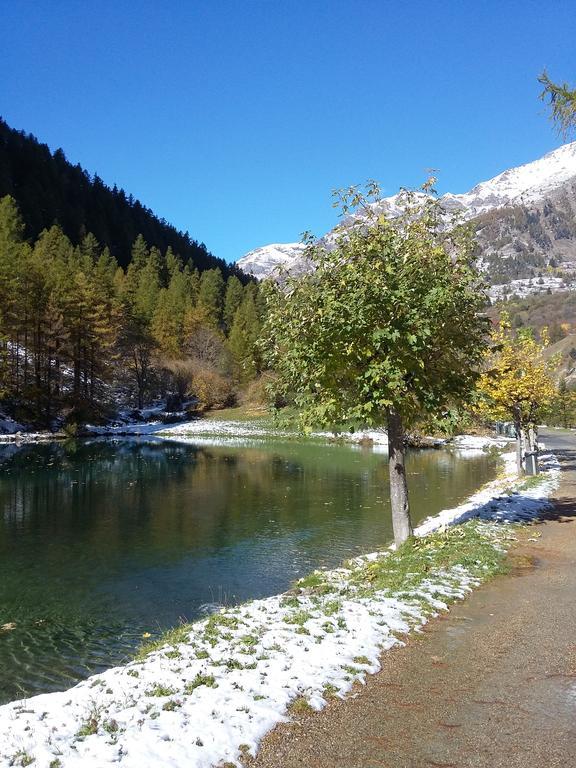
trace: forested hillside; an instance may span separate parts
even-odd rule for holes
[[[60,148],[52,154],[48,146],[37,141],[34,136],[11,129],[0,117],[0,198],[10,194],[17,202],[25,224],[25,236],[34,241],[43,230],[57,223],[73,245],[78,245],[90,231],[101,245],[107,247],[120,266],[126,267],[130,261],[132,245],[139,234],[147,243],[163,252],[169,247],[187,263],[200,270],[218,267],[226,278],[230,274],[243,275],[237,268],[212,255],[203,243],[199,243],[155,215],[138,201],[115,186],[110,188],[96,174],[93,178],[80,166],[69,163]]]
[[[165,411],[180,411],[191,396],[200,408],[233,401],[237,389],[258,375],[260,366],[256,345],[262,315],[260,290],[254,281],[244,286],[236,275],[225,277],[218,267],[201,271],[178,256],[169,245],[164,252],[138,235],[131,246],[129,267],[121,267],[109,248],[88,232],[76,246],[59,225],[50,226],[31,243],[26,237],[25,225],[14,199],[5,195],[0,204],[0,410],[25,425],[51,427],[115,417],[119,408],[129,406],[140,409],[163,397]]]
[[[562,339],[576,330],[576,292],[568,291],[557,293],[544,293],[523,298],[514,298],[493,304],[487,312],[495,323],[503,310],[507,313],[513,328],[532,328],[538,335],[543,328],[547,328],[550,341],[554,343]]]

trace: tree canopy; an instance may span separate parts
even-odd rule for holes
[[[543,89],[540,95],[541,100],[548,102],[551,110],[551,118],[558,128],[559,132],[566,137],[573,132],[576,127],[576,89],[572,88],[566,83],[559,85],[551,81],[545,70],[538,78],[539,82],[543,85]]]
[[[539,343],[530,329],[522,329],[515,333],[511,328],[507,314],[502,312],[499,327],[492,333],[492,347],[487,353],[486,368],[479,381],[478,389],[481,396],[479,407],[480,412],[494,419],[514,422],[518,443],[518,472],[522,472],[522,452],[524,435],[530,435],[555,397],[556,387],[553,376],[556,359],[546,359],[544,354],[548,341],[546,330],[541,331]]]
[[[246,384],[261,371],[253,350],[260,322],[254,310],[259,288],[252,282],[245,286],[232,274],[226,323],[223,317],[225,308],[224,279],[218,267],[200,273],[168,249],[163,253],[139,235],[132,244],[130,265],[124,271],[107,248],[89,232],[76,247],[57,224],[42,232],[32,245],[24,239],[24,223],[15,200],[8,195],[0,201],[0,410],[29,425],[49,427],[113,416],[115,403],[141,409],[154,398],[167,395],[175,411],[181,408],[185,396],[195,396],[203,406],[230,401],[238,384]]]
[[[473,388],[485,345],[487,320],[480,314],[487,301],[475,267],[469,230],[448,225],[436,199],[430,195],[432,182],[426,185],[424,196],[406,192],[401,197],[402,214],[393,220],[387,217],[378,203],[379,187],[371,181],[364,190],[353,187],[336,194],[336,203],[345,219],[330,250],[321,242],[309,241],[307,253],[316,270],[301,277],[285,276],[280,287],[269,289],[268,315],[264,333],[269,362],[278,375],[277,394],[293,399],[305,428],[321,425],[387,425],[391,450],[391,486],[394,512],[395,466],[404,483],[403,456],[403,431],[423,413],[435,412],[447,403],[466,398]],[[407,537],[410,530],[406,497],[397,502],[406,508],[395,534],[397,541]]]

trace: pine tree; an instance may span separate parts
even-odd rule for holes
[[[161,351],[167,355],[176,356],[181,355],[184,339],[184,321],[187,309],[193,305],[187,294],[187,285],[183,273],[178,271],[173,274],[168,287],[161,289],[151,325],[151,332]]]
[[[151,248],[148,256],[144,265],[138,274],[138,280],[136,292],[134,298],[134,310],[139,317],[146,323],[150,323],[153,316],[160,291],[161,285],[160,275],[161,273],[161,259],[160,252],[155,248]]]
[[[234,274],[227,279],[223,315],[224,330],[229,335],[234,319],[235,315],[242,302],[244,295],[244,289],[239,279]]]
[[[209,323],[215,328],[220,328],[222,323],[224,283],[221,270],[217,268],[204,271],[201,275],[198,299],[198,304],[205,309]]]
[[[228,347],[233,357],[235,378],[242,384],[254,378],[259,371],[259,360],[257,350],[257,343],[260,332],[260,325],[253,296],[249,291],[237,311],[235,315],[228,341]]]

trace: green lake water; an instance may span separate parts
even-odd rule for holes
[[[333,567],[351,555],[376,550],[392,538],[389,516],[386,455],[350,446],[289,442],[264,442],[241,447],[205,446],[151,440],[100,440],[31,446],[0,445],[0,625],[15,625],[0,631],[0,703],[40,692],[62,689],[91,674],[128,659],[147,631],[154,635],[182,620],[194,620],[216,604],[228,604],[284,591],[294,579],[318,567]],[[461,457],[446,450],[410,451],[407,465],[414,522],[460,502],[495,474],[495,460],[482,454]]]

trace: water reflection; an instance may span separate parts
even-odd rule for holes
[[[294,578],[319,566],[332,566],[354,553],[376,549],[391,538],[384,457],[351,447],[290,443],[266,443],[243,447],[209,447],[149,440],[101,440],[0,448],[0,625],[14,623],[16,628],[0,631],[0,700],[56,688],[125,658],[145,631],[156,631],[180,620],[196,618],[203,603],[236,601],[283,591]],[[494,473],[493,461],[484,456],[462,459],[445,451],[412,452],[407,462],[415,520],[421,519],[461,500]]]

